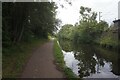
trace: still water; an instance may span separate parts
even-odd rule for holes
[[[116,78],[120,77],[120,68],[118,60],[118,55],[119,57],[117,50],[115,51],[107,50],[102,48],[98,46],[88,45],[74,45],[69,41],[61,40],[63,41],[59,41],[59,45],[61,46],[63,54],[64,54],[64,59],[66,66],[70,68],[75,74],[81,78]]]

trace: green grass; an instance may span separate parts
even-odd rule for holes
[[[32,42],[18,44],[14,46],[12,46],[8,48],[7,49],[3,48],[2,61],[2,73],[3,71],[2,76],[4,78],[18,78],[20,77],[23,70],[23,66],[24,67],[26,63],[29,59],[32,54],[32,51],[36,49],[37,47],[41,45],[45,42],[49,40],[43,39],[35,39],[31,41]]]
[[[65,78],[68,78],[72,80],[73,80],[73,78],[76,80],[77,78],[78,79],[76,75],[75,75],[71,69],[66,66],[65,67],[64,57],[61,49],[57,42],[56,38],[54,41],[54,52],[55,62],[59,70],[63,71],[65,76],[67,77]],[[76,79],[75,79],[75,78],[76,78]]]

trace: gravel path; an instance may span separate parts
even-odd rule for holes
[[[53,64],[54,59],[53,52],[53,46],[54,42],[52,41],[50,41],[46,43],[41,46],[34,51],[33,54],[28,62],[25,67],[22,75],[22,78],[63,78],[63,73],[56,69],[56,67],[54,63]]]

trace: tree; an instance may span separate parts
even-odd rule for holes
[[[91,8],[81,6],[80,8],[80,12],[81,18],[80,22],[85,22],[83,21],[87,22],[91,22],[96,21],[97,13],[96,12],[92,12],[91,9]]]
[[[48,34],[53,34],[53,31],[56,30],[56,24],[57,26],[56,19],[56,6],[54,2],[44,2],[46,3],[42,2],[38,3],[24,2],[26,3],[22,2],[8,2],[10,3],[3,2],[3,31],[2,31],[4,36],[3,39],[3,44],[5,45],[9,45],[7,44],[12,45],[17,44],[19,42],[30,41],[33,37],[42,38],[47,38]]]
[[[66,25],[63,25],[61,30],[59,31],[58,36],[59,39],[63,39],[72,40],[72,35],[73,29],[73,25],[69,24],[64,24]]]
[[[72,41],[79,43],[92,43],[94,38],[95,38],[96,34],[93,33],[95,33],[95,29],[97,25],[96,16],[97,16],[96,12],[92,12],[91,9],[91,8],[81,6],[80,8],[80,12],[81,18],[79,22],[79,25],[75,28],[75,32],[73,38],[74,40]]]
[[[97,26],[98,26],[98,31],[99,29],[101,33],[107,29],[108,29],[108,25],[109,26],[107,22],[105,21],[100,21]]]

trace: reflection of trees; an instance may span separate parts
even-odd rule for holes
[[[96,47],[95,45],[95,47],[91,45],[76,45],[72,44],[71,46],[71,42],[67,40],[62,40],[60,41],[59,41],[62,48],[64,50],[68,52],[69,51],[74,51],[75,54],[74,55],[76,59],[80,61],[79,65],[78,63],[79,67],[79,69],[78,73],[79,71],[79,75],[82,79],[82,77],[89,76],[91,74],[93,74],[97,72],[98,74],[100,71],[100,67],[104,67],[105,64],[104,61],[108,62],[112,62],[111,66],[112,72],[116,75],[120,75],[120,66],[118,61],[118,57],[119,57],[117,52],[116,52],[109,50],[104,49],[99,47],[99,46]],[[96,55],[96,59],[92,56]],[[96,65],[96,69],[95,67]]]
[[[103,60],[104,62],[103,58],[98,58],[97,56],[97,63],[96,72],[99,73],[100,73],[100,67],[104,67],[105,62],[104,64]]]
[[[98,51],[97,52],[96,56],[102,59],[105,59],[105,61],[110,62],[112,62],[111,67],[112,71],[110,72],[112,72],[116,75],[120,75],[120,65],[118,60],[120,57],[119,55],[118,57],[119,54],[117,48],[115,51],[109,50],[108,50],[101,48],[96,47],[94,48]],[[100,62],[101,65],[104,64]]]
[[[100,51],[99,51],[94,48],[94,51],[96,52],[94,52],[97,58],[97,63],[96,72],[99,73],[100,73],[100,67],[104,67],[105,63],[103,62],[104,60],[104,58],[98,54],[100,54]]]
[[[78,73],[79,71],[79,75],[82,79],[82,77],[89,76],[91,72],[92,73],[95,73],[96,72],[95,67],[97,63],[97,62],[93,56],[94,56],[94,50],[89,46],[85,46],[81,45],[83,46],[77,46],[74,52],[77,53],[75,55],[76,59],[80,61],[79,65],[78,63],[79,67],[79,70]],[[78,55],[77,52],[80,52]]]
[[[96,72],[95,69],[96,62],[94,58],[93,58],[86,60],[82,59],[86,57],[81,58],[83,57],[80,57],[81,59],[80,63],[77,65],[81,66],[79,67],[79,71],[80,75],[78,76],[82,77],[85,76],[89,76],[91,72],[92,73],[95,73]]]
[[[76,59],[77,59],[81,62],[77,65],[79,65],[79,75],[80,77],[84,77],[88,76],[92,73],[100,73],[100,67],[104,67],[105,64],[104,61],[108,62],[112,62],[111,67],[112,65],[111,69],[112,67],[112,72],[117,75],[120,75],[120,71],[119,67],[120,67],[118,63],[118,59],[117,54],[116,52],[106,50],[98,47],[93,47],[95,46],[91,47],[90,45],[83,45],[75,47],[74,46],[74,50]],[[96,59],[93,57],[95,53],[96,57]],[[96,65],[96,70],[95,68]],[[79,51],[79,55],[78,53]]]
[[[120,75],[120,67],[119,60],[115,60],[117,61],[113,62],[114,65],[112,65],[112,72],[117,75]]]

